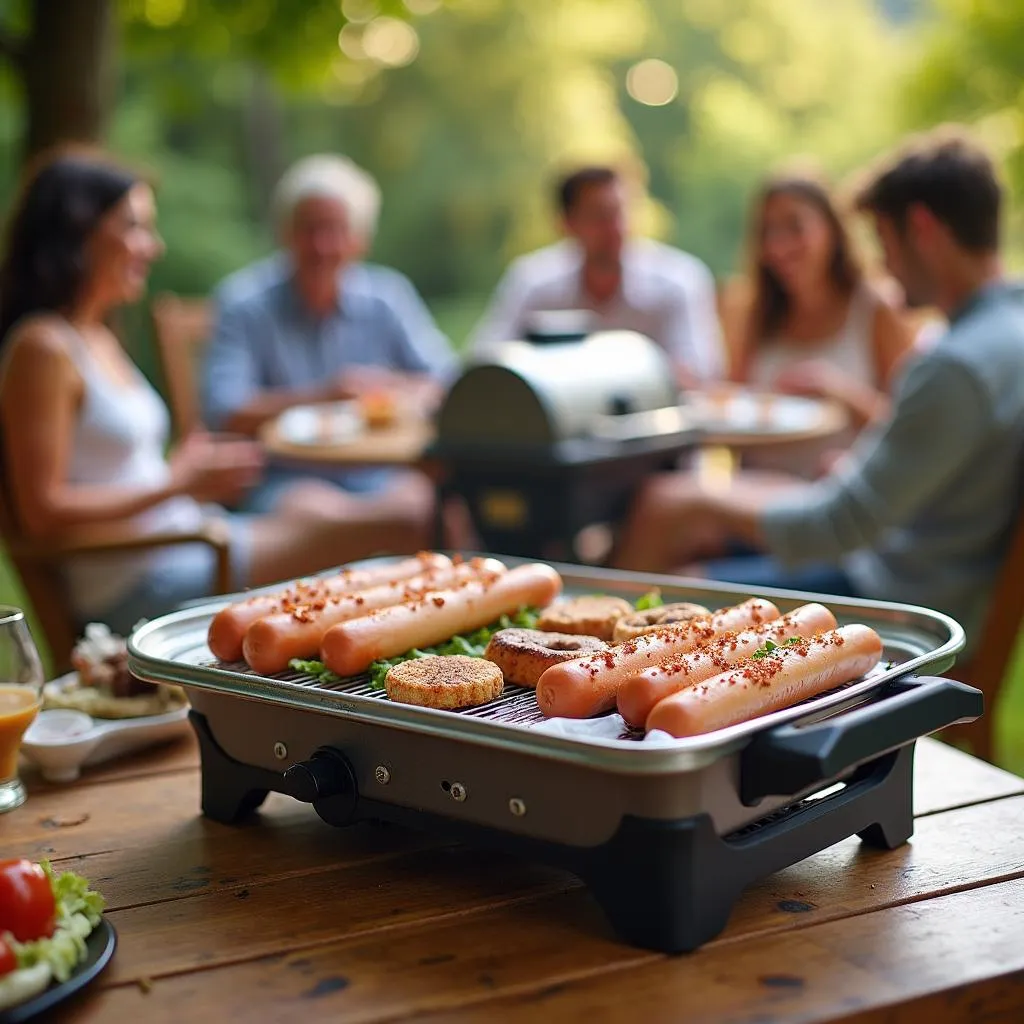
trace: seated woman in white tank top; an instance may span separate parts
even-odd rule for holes
[[[202,434],[188,438],[166,457],[169,423],[164,404],[105,324],[115,307],[141,299],[151,264],[164,249],[155,228],[155,203],[151,188],[137,177],[93,155],[66,154],[44,163],[28,180],[10,225],[0,276],[0,426],[3,481],[22,530],[33,538],[62,537],[100,523],[123,522],[142,532],[194,531],[209,514],[223,517],[229,531],[235,582],[239,589],[308,574],[373,553],[414,551],[426,543],[426,526],[418,503],[384,506],[374,497],[354,497],[345,509],[301,483],[272,516],[231,516],[213,503],[234,501],[259,479],[262,458],[252,442],[218,440]],[[140,619],[166,612],[184,600],[210,595],[214,579],[213,551],[201,544],[71,559],[63,570],[69,599],[81,623],[96,618],[125,633]]]
[[[812,177],[788,176],[770,180],[755,198],[751,220],[750,243],[752,268],[749,285],[725,323],[733,379],[753,387],[833,398],[844,404],[850,415],[849,431],[824,443],[759,449],[744,456],[744,466],[810,477],[821,476],[830,455],[847,447],[865,424],[886,411],[892,377],[912,348],[913,337],[909,327],[864,278],[846,230],[827,189]]]

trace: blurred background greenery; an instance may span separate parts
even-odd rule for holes
[[[701,256],[721,278],[741,266],[746,205],[751,188],[768,170],[789,159],[813,160],[837,183],[905,131],[950,119],[971,122],[999,157],[1015,198],[1024,192],[1024,4],[1000,0],[340,0],[73,0],[0,0],[0,199],[6,209],[25,156],[63,138],[102,139],[113,151],[151,170],[159,184],[160,222],[169,250],[153,274],[152,290],[203,296],[221,277],[273,247],[269,194],[279,173],[297,156],[316,151],[345,152],[377,176],[385,204],[372,257],[410,275],[455,343],[461,344],[509,258],[554,237],[549,188],[558,169],[588,159],[632,164],[648,186],[639,216],[643,229]],[[1024,666],[1019,656],[1002,723],[1006,762],[1024,770]],[[146,371],[156,372],[145,317],[130,319],[130,347]],[[1017,203],[1008,226],[1011,263],[1024,256],[1024,204]],[[16,596],[9,580],[0,579],[0,596]]]

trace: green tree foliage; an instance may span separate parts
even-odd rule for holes
[[[110,137],[112,149],[155,170],[168,254],[154,275],[154,288],[199,293],[273,244],[266,203],[271,185],[286,164],[306,152],[332,150],[348,153],[379,178],[386,202],[373,257],[404,269],[430,297],[487,293],[511,256],[551,239],[557,231],[549,199],[555,171],[582,160],[634,160],[646,173],[652,198],[640,210],[641,225],[699,254],[720,274],[734,268],[749,190],[768,169],[793,153],[814,153],[829,172],[842,173],[886,142],[892,134],[892,89],[904,62],[900,33],[870,0],[570,0],[312,0],[288,4],[264,0],[113,0],[120,14],[120,100]],[[661,60],[677,84],[667,102],[631,87],[642,61]],[[13,140],[19,128],[11,91],[0,78],[0,145]]]
[[[621,99],[651,170],[652,186],[674,216],[673,240],[704,255],[719,274],[734,268],[744,233],[748,195],[767,172],[790,160],[813,162],[831,178],[838,178],[888,143],[897,128],[891,96],[904,63],[902,39],[871,4],[855,0],[788,0],[783,5],[769,0],[649,0],[658,35],[650,40],[649,51],[679,71],[679,95],[666,107],[645,107],[624,94]]]
[[[1018,207],[1011,219],[1010,249],[1020,262],[1024,257],[1024,221],[1019,201],[1024,195],[1024,4],[1010,0],[934,0],[935,9],[921,54],[902,93],[902,108],[906,123],[919,128],[945,119],[973,123],[977,133],[1001,160]]]

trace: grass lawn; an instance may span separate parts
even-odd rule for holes
[[[1022,631],[1000,704],[996,711],[998,722],[998,743],[999,761],[1005,768],[1024,776],[1024,631]],[[433,304],[433,312],[440,326],[451,339],[457,348],[462,348],[469,333],[481,313],[487,297],[467,296],[438,301]],[[25,600],[5,558],[0,553],[0,602],[25,607]],[[40,631],[36,628],[33,632],[39,643],[44,659],[48,660],[48,652],[43,649]]]

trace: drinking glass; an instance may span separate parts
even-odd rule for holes
[[[26,793],[17,771],[19,747],[24,733],[35,718],[41,706],[44,682],[44,675],[40,658],[28,628],[23,612],[16,607],[0,605],[0,814],[24,804]]]

